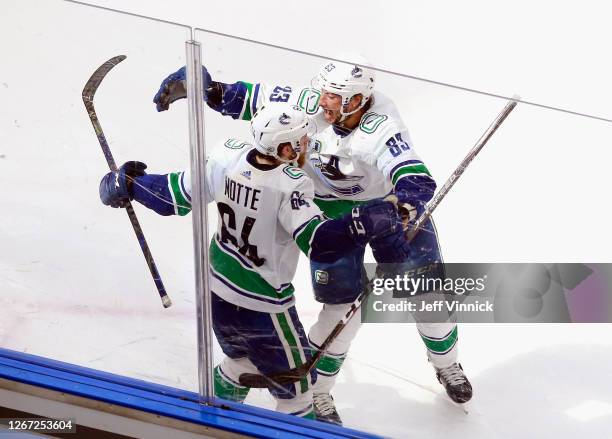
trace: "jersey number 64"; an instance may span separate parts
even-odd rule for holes
[[[239,247],[238,240],[229,232],[228,228],[235,231],[236,230],[236,218],[235,213],[231,207],[227,204],[222,202],[218,202],[217,205],[222,224],[221,237],[221,241],[224,243],[231,243],[234,247],[238,248],[240,253],[245,256],[257,266],[261,266],[265,262],[265,258],[259,258],[256,246],[249,243],[249,237],[256,220],[251,217],[246,217],[242,227],[240,235],[243,245]]]

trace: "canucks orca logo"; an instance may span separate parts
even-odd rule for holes
[[[327,163],[323,163],[320,156],[318,162],[313,165],[320,169],[322,174],[328,179],[334,181],[355,181],[359,180],[363,178],[362,176],[348,176],[342,173],[339,167],[339,160],[338,156],[332,155]]]
[[[355,65],[353,70],[351,72],[351,76],[353,76],[355,78],[361,78],[363,75],[363,71],[359,66]]]
[[[291,119],[291,117],[285,113],[283,113],[279,118],[279,123],[284,124],[282,125],[287,125],[290,123]]]

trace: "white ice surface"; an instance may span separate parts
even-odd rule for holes
[[[96,98],[96,109],[118,164],[131,158],[146,161],[150,171],[160,173],[188,167],[188,141],[185,103],[177,103],[171,112],[157,114],[150,101],[162,78],[185,62],[183,42],[189,35],[182,29],[52,1],[5,1],[0,18],[0,262],[0,346],[190,390],[197,390],[196,330],[190,218],[161,218],[139,206],[135,207],[174,306],[163,310],[125,213],[100,205],[97,184],[107,169],[79,94],[85,81],[101,61],[123,52],[129,57],[106,78]],[[449,401],[435,377],[413,325],[365,325],[356,340],[333,395],[346,425],[395,437],[605,437],[612,434],[612,345],[610,325],[461,325],[460,330],[460,359],[476,390],[467,415]],[[608,204],[612,135],[610,124],[519,106],[444,202],[436,216],[445,255],[448,261],[573,262],[610,262],[612,258]],[[410,128],[415,147],[441,183],[501,108],[504,102],[381,75],[378,89],[394,96]],[[226,81],[271,79],[299,84],[307,81],[321,61],[200,34],[206,61],[214,77]],[[533,89],[594,112],[609,103],[607,87],[594,92],[594,78],[576,73],[563,92],[553,93],[543,84]],[[307,261],[301,258],[296,279],[299,312],[306,328],[313,323],[319,308],[311,297]],[[207,112],[206,136],[210,148],[225,136],[248,137],[247,125]],[[506,77],[498,92],[521,92],[532,88],[525,74]],[[247,402],[268,407],[273,403],[264,391],[253,391]],[[262,25],[244,29],[247,36],[260,36]],[[324,29],[315,24],[311,29],[320,45]],[[457,65],[455,60],[444,73],[450,81]],[[297,44],[288,33],[278,42]],[[436,69],[417,57],[415,65]],[[214,28],[211,21],[192,24]],[[572,95],[589,98],[571,102]],[[268,29],[270,42],[277,35]]]

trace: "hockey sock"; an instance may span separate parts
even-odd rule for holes
[[[216,397],[237,402],[243,402],[249,392],[250,388],[242,386],[225,375],[219,366],[214,367],[214,391]]]
[[[339,371],[347,355],[334,356],[327,354],[322,357],[317,363],[317,371],[319,375],[326,376],[335,376]]]
[[[419,328],[419,333],[428,351],[428,356],[435,367],[445,367],[456,361],[458,333],[457,327],[455,324],[450,331],[440,337],[436,337],[429,334],[424,334],[423,328]]]

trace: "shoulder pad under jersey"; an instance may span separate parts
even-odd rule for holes
[[[209,158],[217,166],[225,167],[239,159],[251,149],[252,145],[247,142],[232,138],[229,138],[225,140],[222,147],[219,143],[211,152]]]
[[[370,111],[365,113],[361,120],[359,127],[359,130],[368,134],[372,134],[377,131],[382,124],[389,119],[389,115],[381,114],[374,112]]]
[[[403,129],[403,122],[396,106],[393,101],[383,94],[375,91],[373,98],[373,104],[360,120],[359,130],[367,134],[372,134],[377,133],[389,125],[396,125],[398,129]]]
[[[224,146],[225,147],[231,149],[242,149],[249,146],[253,146],[249,143],[238,139],[230,138],[225,141]]]

